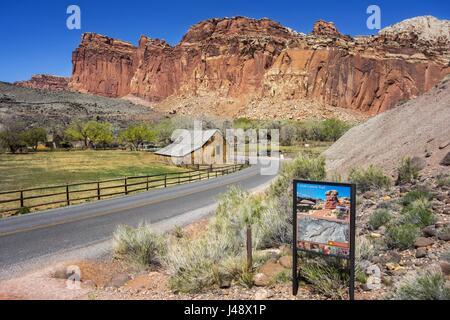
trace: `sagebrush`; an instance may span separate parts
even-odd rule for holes
[[[167,242],[164,236],[154,232],[149,225],[142,223],[136,228],[125,225],[119,225],[113,235],[113,251],[114,257],[127,263],[135,266],[139,268],[147,268],[160,263],[167,251]]]
[[[409,277],[398,287],[392,298],[394,300],[450,300],[450,288],[445,285],[446,280],[441,271],[436,269],[437,270],[426,270]]]
[[[349,180],[357,185],[359,191],[363,192],[371,190],[388,189],[392,186],[392,181],[389,177],[384,174],[382,170],[372,165],[365,169],[360,169],[356,168],[352,169],[349,175]]]

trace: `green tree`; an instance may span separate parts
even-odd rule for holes
[[[173,133],[177,128],[177,127],[172,119],[164,119],[158,123],[155,128],[156,133],[158,142],[164,144],[168,144],[171,142],[171,138]]]
[[[111,124],[106,122],[101,122],[91,121],[87,123],[86,124],[86,131],[89,139],[94,145],[105,144],[111,143],[113,141],[112,126]]]
[[[110,123],[104,122],[90,121],[84,122],[76,121],[69,126],[65,131],[65,136],[73,141],[83,141],[84,147],[88,147],[90,141],[95,144],[106,143],[112,142],[113,138],[112,131],[112,127]]]
[[[47,131],[43,128],[33,128],[27,130],[23,132],[23,141],[24,141],[26,145],[30,146],[36,151],[38,147],[39,143],[43,143],[47,142]]]
[[[70,126],[65,129],[64,133],[67,138],[72,141],[83,141],[84,145],[84,147],[88,147],[89,138],[87,130],[87,124],[88,123],[84,122],[77,121],[73,123]]]
[[[346,123],[343,121],[336,119],[328,119],[324,121],[323,121],[321,125],[321,135],[324,140],[329,141],[337,141],[345,132],[349,130],[350,126]]]
[[[5,147],[9,149],[11,153],[15,154],[18,150],[26,145],[23,139],[23,133],[25,126],[24,124],[12,121],[8,123],[4,123],[3,129],[0,133],[0,143]]]
[[[157,137],[155,130],[153,130],[146,124],[143,123],[139,124],[130,125],[125,131],[120,132],[119,137],[119,141],[122,143],[126,143],[130,145],[133,150],[137,150],[140,144],[147,142],[155,142]]]

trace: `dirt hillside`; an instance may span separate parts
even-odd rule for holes
[[[389,172],[393,173],[400,160],[406,156],[419,157],[427,163],[424,172],[434,173],[443,171],[450,172],[450,167],[441,165],[441,161],[450,151],[450,77],[447,77],[429,92],[415,99],[377,116],[358,126],[353,128],[324,153],[327,160],[327,169],[332,173],[336,172],[345,176],[352,167],[366,167],[371,164],[377,165]]]

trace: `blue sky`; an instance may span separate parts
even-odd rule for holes
[[[82,32],[96,32],[129,41],[136,44],[140,35],[144,34],[154,38],[162,38],[175,45],[191,25],[208,18],[240,15],[256,18],[268,17],[296,30],[307,33],[311,31],[314,21],[321,19],[335,22],[341,33],[354,35],[374,33],[366,27],[366,10],[369,5],[376,4],[380,6],[382,11],[382,27],[419,15],[433,15],[442,19],[450,19],[450,1],[446,0],[409,1],[403,0],[390,1],[360,0],[349,1],[257,0],[197,0],[147,1],[129,0],[125,1],[81,0],[49,0],[45,1],[17,0],[13,1],[0,1],[0,81],[13,81],[27,79],[34,73],[45,73],[68,76],[71,74],[71,53],[78,46]],[[71,31],[66,28],[66,8],[72,4],[80,5],[82,13],[82,30]]]
[[[345,197],[351,198],[351,188],[344,186],[339,186],[317,185],[313,184],[297,183],[297,197],[307,197],[324,200],[326,199],[325,193],[330,190],[334,190],[338,191],[338,198]]]

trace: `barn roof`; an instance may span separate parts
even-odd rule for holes
[[[183,157],[201,148],[217,133],[221,134],[220,130],[216,129],[209,130],[192,130],[188,131],[190,135],[192,140],[190,142],[186,137],[186,133],[181,134],[177,137],[173,143],[155,152],[158,155],[178,157]]]

